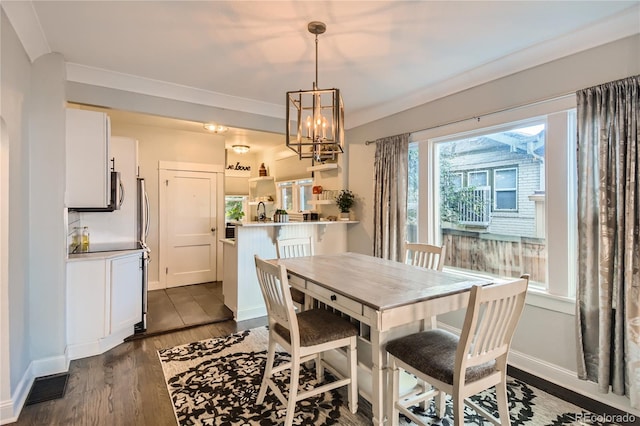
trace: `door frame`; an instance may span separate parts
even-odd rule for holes
[[[161,272],[167,267],[167,258],[166,247],[167,241],[166,192],[166,186],[162,185],[161,175],[167,171],[205,172],[210,173],[216,173],[216,213],[217,217],[216,224],[216,281],[222,281],[223,273],[223,246],[218,235],[224,230],[225,224],[224,197],[224,166],[213,164],[184,162],[162,161],[158,161],[158,188],[159,218],[158,237],[159,259],[159,281],[161,289],[167,289],[167,276]]]

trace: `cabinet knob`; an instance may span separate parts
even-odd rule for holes
[[[335,301],[337,300],[337,296],[334,294],[333,293],[330,297],[331,301]]]
[[[216,228],[214,227],[215,228],[211,228],[211,232],[214,233],[216,232]]]

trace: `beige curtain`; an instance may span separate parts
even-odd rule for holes
[[[374,256],[397,261],[403,260],[403,248],[406,236],[407,196],[408,150],[409,133],[376,140],[376,147],[374,169],[374,248],[373,252]]]
[[[580,378],[597,382],[600,391],[629,396],[632,407],[640,409],[640,196],[638,140],[640,136],[640,75],[578,91],[577,93],[578,151],[578,285],[577,289],[578,373]]]

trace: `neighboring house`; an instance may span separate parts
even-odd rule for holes
[[[536,228],[536,203],[544,201],[544,164],[545,132],[543,124],[531,129],[536,133],[528,134],[516,130],[444,143],[440,152],[441,180],[456,188],[444,190],[442,203],[450,205],[456,217],[451,220],[452,224],[443,224],[443,228],[463,229],[502,235],[544,238],[544,230]],[[453,202],[446,200],[447,195],[453,198]]]

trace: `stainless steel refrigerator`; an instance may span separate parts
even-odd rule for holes
[[[140,247],[144,249],[142,257],[142,314],[141,321],[135,325],[135,332],[140,333],[146,331],[147,327],[148,289],[148,265],[150,261],[150,250],[147,244],[147,240],[149,229],[150,221],[148,196],[146,190],[144,178],[137,178],[137,237]]]

